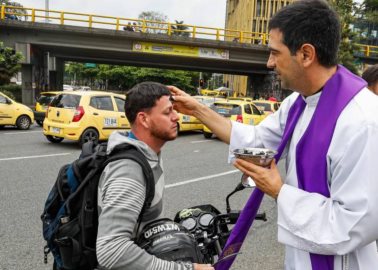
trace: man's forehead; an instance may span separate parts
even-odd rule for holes
[[[170,100],[170,96],[166,95],[165,95],[161,97],[156,101],[156,102],[154,107],[158,107],[163,109],[168,108],[172,106],[172,104]]]

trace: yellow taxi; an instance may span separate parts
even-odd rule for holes
[[[7,125],[17,126],[18,129],[25,130],[29,129],[31,124],[33,123],[34,119],[33,110],[28,107],[13,100],[1,92],[0,93],[0,129]]]
[[[58,143],[65,139],[77,141],[81,144],[90,141],[97,143],[102,140],[107,140],[112,132],[116,130],[121,130],[130,129],[130,125],[125,115],[124,109],[125,95],[99,91],[64,91],[57,95],[51,102],[46,112],[45,119],[43,123],[43,133],[50,142],[54,143]]]
[[[280,105],[280,103],[276,101],[262,100],[253,100],[252,102],[258,107],[260,111],[263,111],[265,115],[268,115],[277,111]]]
[[[238,100],[242,101],[251,102],[253,101],[253,99],[248,97],[229,97],[226,99],[231,100]]]
[[[177,127],[178,132],[188,131],[199,130],[203,130],[203,124],[196,117],[179,113],[178,116],[179,114],[178,129]],[[224,100],[224,99],[217,98],[210,96],[194,96],[195,100],[196,99],[203,104],[210,107],[215,101]]]
[[[223,116],[230,119],[230,120],[246,124],[252,125],[256,125],[260,123],[265,117],[265,116],[253,103],[244,101],[236,100],[229,100],[225,101],[216,101],[211,107],[214,111]],[[208,127],[204,125],[203,132],[205,138],[211,138],[213,133]]]
[[[54,97],[59,94],[63,92],[60,91],[51,91],[47,92],[41,92],[39,97],[36,102],[35,106],[34,115],[35,120],[38,125],[43,126],[43,122],[45,118],[46,111],[48,107],[48,106]]]

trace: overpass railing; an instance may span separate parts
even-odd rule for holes
[[[357,45],[359,49],[355,54],[358,56],[372,57],[377,58],[378,58],[378,46],[369,45],[363,44],[357,44]]]
[[[267,45],[268,41],[268,37],[267,33],[242,31],[238,30],[207,27],[185,24],[129,18],[116,17],[81,13],[20,7],[18,6],[8,6],[2,5],[0,12],[0,19],[7,19],[22,20],[34,22],[41,22],[64,25],[72,25],[93,28],[103,28],[117,30],[122,30],[146,33],[164,34],[170,36],[174,35],[183,36],[194,38],[204,38],[227,41],[231,41],[239,43],[250,43],[254,44]],[[378,46],[374,46],[361,44],[356,44],[359,48],[356,56],[378,57]]]

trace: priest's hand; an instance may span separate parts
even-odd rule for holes
[[[240,159],[235,159],[234,166],[244,173],[252,178],[259,189],[270,196],[276,199],[282,187],[283,183],[276,164],[274,160],[272,162],[270,168],[266,168],[259,166],[247,161]]]
[[[196,111],[200,110],[202,104],[194,98],[178,88],[174,86],[167,86],[172,95],[172,98],[174,109],[181,113],[188,115],[194,115]]]

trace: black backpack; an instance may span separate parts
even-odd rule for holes
[[[110,162],[122,159],[131,159],[138,163],[142,168],[146,184],[146,199],[138,219],[138,227],[146,208],[150,207],[155,191],[155,184],[152,170],[145,156],[133,146],[129,144],[123,144],[116,146],[110,155],[106,154],[107,143],[103,143],[97,146],[90,142],[84,144],[80,158],[69,164],[63,166],[60,170],[56,181],[47,198],[41,218],[43,225],[43,236],[47,243],[44,249],[44,262],[47,263],[47,256],[50,251],[53,255],[54,259],[54,269],[65,270],[91,270],[97,267],[96,246],[96,242],[98,226],[97,195],[99,179],[104,168]]]

